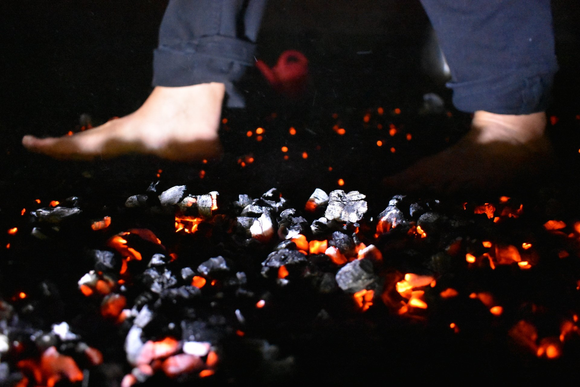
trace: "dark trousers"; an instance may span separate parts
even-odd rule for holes
[[[555,53],[550,0],[421,0],[435,30],[451,71],[452,81],[447,85],[453,89],[453,102],[459,110],[470,112],[481,110],[502,114],[527,114],[546,110],[554,75],[558,68]],[[160,29],[159,47],[155,52],[153,85],[158,86],[182,86],[210,82],[222,82],[226,84],[230,106],[240,106],[243,102],[231,84],[243,75],[245,67],[253,65],[253,53],[266,0],[171,0],[169,4]]]

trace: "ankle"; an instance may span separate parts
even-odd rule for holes
[[[478,143],[486,143],[494,141],[504,141],[514,143],[524,144],[544,137],[545,130],[547,121],[545,113],[541,112],[524,115],[510,115],[498,114],[485,111],[476,111],[473,117],[472,124],[472,129],[478,133]]]

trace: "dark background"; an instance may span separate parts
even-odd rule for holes
[[[442,80],[431,76],[424,69],[422,56],[429,33],[428,20],[418,1],[403,0],[359,1],[335,0],[331,2],[318,0],[278,0],[270,2],[261,31],[257,56],[273,65],[281,52],[287,49],[300,49],[310,60],[312,86],[307,101],[296,105],[274,96],[256,69],[250,69],[240,86],[248,101],[247,110],[224,112],[232,124],[222,132],[226,148],[226,160],[214,167],[217,174],[224,175],[219,169],[231,171],[236,159],[246,153],[260,154],[268,162],[261,172],[244,176],[241,191],[251,186],[259,193],[277,184],[292,186],[302,179],[298,176],[280,181],[280,171],[296,174],[311,166],[298,163],[274,164],[275,156],[266,148],[279,149],[280,144],[287,144],[286,129],[294,124],[309,130],[313,137],[302,137],[300,146],[311,151],[313,141],[328,142],[321,134],[335,123],[328,120],[333,113],[341,113],[341,126],[353,122],[359,123],[367,110],[401,108],[407,115],[402,118],[407,127],[425,131],[423,145],[393,155],[385,154],[386,162],[369,161],[369,168],[381,168],[384,175],[400,170],[425,153],[434,152],[464,129],[469,119],[454,111]],[[159,161],[130,158],[119,161],[101,161],[94,164],[51,161],[45,157],[26,153],[20,145],[22,135],[29,133],[39,136],[60,135],[79,128],[79,117],[88,113],[95,124],[130,113],[140,106],[150,92],[152,52],[157,43],[157,32],[166,4],[164,0],[53,0],[3,0],[0,4],[0,137],[2,165],[0,179],[3,195],[16,195],[24,186],[67,191],[87,182],[86,178],[113,180],[126,184],[129,176],[139,185],[153,178],[158,169],[175,170],[175,180],[191,178],[183,169],[198,171],[200,167],[175,166]],[[580,8],[574,0],[554,0],[553,4],[558,56],[561,70],[557,77],[550,115],[558,116],[559,124],[549,130],[559,151],[565,155],[566,169],[573,168],[580,142],[577,138],[580,82]],[[366,152],[361,138],[355,136],[342,143],[331,144],[329,153],[311,161],[325,171],[331,159],[354,182],[362,184],[359,159],[353,161],[360,169],[353,172],[345,160]],[[414,118],[422,102],[422,94],[435,91],[445,99],[448,109],[455,114],[453,122],[426,121]],[[274,131],[260,151],[239,140],[248,129],[269,124]],[[267,120],[271,112],[277,112],[277,124]],[[337,174],[326,176],[332,183],[338,178]]]

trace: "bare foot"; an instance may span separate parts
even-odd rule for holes
[[[222,150],[218,135],[222,104],[226,87],[220,83],[209,83],[183,87],[156,87],[141,107],[133,113],[122,118],[110,121],[98,127],[69,136],[41,139],[28,135],[23,137],[22,143],[28,150],[60,159],[76,159],[89,160],[97,157],[108,158],[133,153],[154,155],[169,160],[190,161],[219,156]]]
[[[550,164],[551,147],[544,133],[546,125],[546,116],[543,112],[526,115],[501,115],[478,110],[474,115],[471,128],[467,135],[454,145],[438,154],[422,159],[406,170],[384,180],[385,185],[390,189],[405,192],[427,192],[439,194],[453,194],[471,192],[490,192],[509,187],[514,183],[533,179]]]

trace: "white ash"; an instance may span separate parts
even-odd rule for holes
[[[52,332],[56,335],[63,341],[68,341],[75,340],[79,337],[78,336],[72,333],[69,326],[66,322],[61,322],[63,323],[52,325]]]
[[[183,196],[186,189],[186,185],[178,185],[180,186],[175,186],[168,189],[161,193],[158,197],[160,202],[162,206],[171,206],[176,204],[180,201]]]
[[[58,206],[53,208],[41,208],[35,211],[31,212],[31,214],[39,219],[39,220],[54,224],[59,223],[64,219],[81,213],[83,211],[79,208],[75,207],[71,208],[67,207]]]
[[[271,218],[268,213],[264,213],[257,219],[255,219],[252,225],[249,230],[251,234],[252,238],[256,239],[263,243],[267,242],[273,237],[275,232],[273,223]]]
[[[214,257],[202,263],[197,267],[197,271],[202,274],[205,275],[215,274],[215,272],[224,271],[229,271],[230,269],[224,257],[218,256],[219,257]]]
[[[367,197],[357,191],[352,191],[347,194],[342,190],[335,190],[330,193],[328,205],[325,212],[325,217],[330,220],[339,220],[345,222],[355,223],[361,220],[368,209],[368,204],[364,199]]]
[[[207,342],[185,341],[182,348],[184,353],[201,357],[206,356],[209,352],[211,348],[211,343]]]

